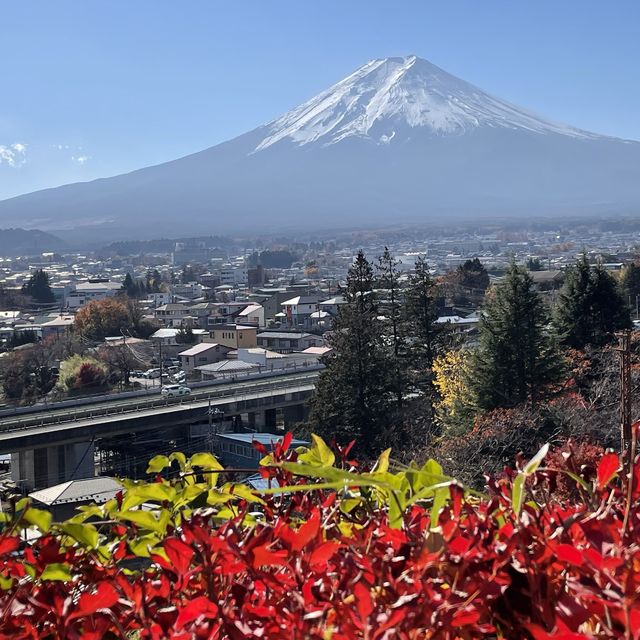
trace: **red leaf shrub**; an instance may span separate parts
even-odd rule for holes
[[[518,515],[512,509],[513,470],[489,482],[486,497],[465,498],[459,486],[451,486],[451,498],[436,522],[430,522],[430,504],[414,504],[405,510],[401,529],[390,527],[387,509],[350,508],[343,492],[312,490],[282,496],[264,495],[263,520],[251,526],[242,525],[244,515],[256,507],[241,500],[239,510],[222,522],[206,510],[186,512],[177,526],[171,523],[145,569],[123,570],[126,563],[137,559],[126,544],[137,537],[136,525],[113,527],[101,549],[109,549],[110,557],[68,543],[64,537],[47,534],[17,554],[17,534],[8,526],[0,536],[0,639],[39,638],[175,638],[248,638],[334,640],[365,638],[372,640],[522,638],[530,640],[640,637],[640,526],[638,504],[627,505],[623,479],[615,475],[613,459],[605,455],[583,481],[590,487],[573,502],[552,499],[538,506],[526,499]],[[548,461],[530,476],[533,491],[564,475]],[[280,487],[305,481],[278,467],[262,470]],[[295,461],[296,453],[281,449],[275,455]],[[46,569],[52,579],[41,579]],[[629,507],[626,531],[623,524]]]

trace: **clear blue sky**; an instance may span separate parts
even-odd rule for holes
[[[415,53],[496,95],[554,119],[605,134],[640,140],[640,2],[636,0],[458,0],[454,2],[423,0],[294,0],[0,0],[2,56],[0,60],[0,198],[59,184],[119,173],[170,159],[216,144],[264,123],[334,83],[371,58]]]

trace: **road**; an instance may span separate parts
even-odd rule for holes
[[[310,385],[314,387],[320,370],[314,370],[291,373],[253,380],[247,378],[220,384],[192,389],[192,395],[173,398],[162,397],[158,394],[105,400],[92,404],[82,404],[57,408],[54,405],[21,415],[13,415],[0,418],[0,435],[40,427],[76,423],[81,420],[91,420],[99,416],[106,417],[113,416],[117,420],[130,413],[140,416],[143,409],[157,410],[163,408],[168,412],[173,406],[177,410],[184,410],[185,406],[194,406],[201,403],[216,405],[219,401],[228,403],[230,399],[240,399],[251,393],[274,393],[299,387],[308,389]]]

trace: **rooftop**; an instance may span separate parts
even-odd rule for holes
[[[211,349],[219,349],[221,345],[217,343],[201,343],[196,345],[195,345],[188,349],[179,353],[178,355],[187,357],[191,356],[195,356],[207,351]]]
[[[61,504],[87,501],[104,502],[112,498],[123,488],[120,482],[110,477],[94,477],[85,479],[73,480],[28,494],[32,499],[50,506]]]

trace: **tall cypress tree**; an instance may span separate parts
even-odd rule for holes
[[[55,297],[51,288],[48,274],[43,269],[39,269],[33,273],[29,280],[22,288],[22,292],[32,297],[36,302],[43,303],[55,302]]]
[[[635,263],[631,263],[626,266],[622,274],[621,285],[625,295],[633,308],[636,308],[637,298],[640,297],[640,266]]]
[[[533,289],[533,281],[526,271],[512,263],[507,272],[505,280],[493,291],[483,309],[483,316],[480,324],[479,343],[472,365],[471,383],[476,395],[478,405],[484,409],[513,406],[523,402],[535,402],[543,396],[545,387],[558,379],[561,371],[561,363],[549,331],[549,318],[543,301]]]
[[[380,296],[379,308],[382,315],[386,342],[389,352],[389,365],[392,370],[391,383],[398,408],[402,407],[404,394],[407,385],[406,338],[405,315],[403,311],[403,302],[404,294],[401,284],[401,273],[398,268],[401,262],[393,257],[386,246],[383,253],[379,258],[376,267],[376,274],[375,285]]]
[[[605,344],[611,340],[615,331],[631,327],[629,309],[615,280],[601,265],[591,266],[585,253],[576,264],[568,273],[560,296],[555,318],[555,322],[562,340],[566,345],[581,349],[587,344],[600,345]]]
[[[429,267],[425,257],[419,257],[416,261],[414,270],[409,278],[409,282],[406,292],[406,308],[407,330],[411,338],[408,342],[408,358],[415,373],[414,378],[414,385],[424,391],[429,390],[431,386],[431,370],[434,358],[440,350],[443,333],[443,327],[435,322],[438,316],[435,292],[435,286],[429,272]]]
[[[345,443],[355,438],[357,448],[362,455],[374,455],[381,447],[393,399],[393,395],[390,388],[388,359],[384,341],[383,325],[379,318],[379,311],[374,289],[373,269],[361,250],[348,272],[345,300],[335,320],[331,336],[331,345],[333,350],[319,379],[315,396],[312,401],[309,424],[313,431],[329,439],[334,437]]]

